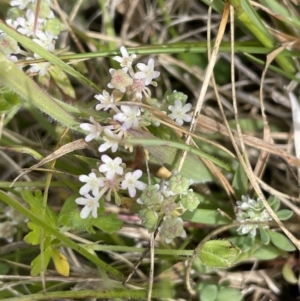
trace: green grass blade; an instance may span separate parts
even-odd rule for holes
[[[67,126],[71,128],[75,128],[77,123],[74,117],[66,111],[37,85],[36,83],[21,70],[2,53],[0,51],[0,66],[1,64],[0,73],[1,83],[8,88],[19,95],[19,96],[32,104],[43,112],[49,115],[56,120]]]
[[[260,18],[256,12],[250,4],[248,0],[230,0],[231,5],[235,8],[235,12],[238,18],[242,23],[264,46],[269,47],[274,47],[274,40],[272,36],[268,31],[264,25]],[[295,73],[295,69],[291,62],[280,54],[276,58],[277,62],[282,69],[289,73]]]

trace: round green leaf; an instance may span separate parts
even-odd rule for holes
[[[214,301],[222,301],[226,300],[235,301],[239,301],[243,300],[243,296],[242,296],[241,292],[233,288],[227,287],[225,288],[221,288],[218,292],[217,299]]]
[[[94,226],[105,232],[110,234],[115,232],[121,229],[123,225],[123,221],[119,220],[116,214],[110,214],[103,216],[99,216],[98,218],[94,219],[91,220],[91,221],[93,225]]]
[[[212,284],[207,284],[201,289],[200,294],[200,300],[203,301],[214,301],[216,298],[218,290],[218,287],[216,285]]]

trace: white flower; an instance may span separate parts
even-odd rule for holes
[[[256,211],[260,211],[263,210],[264,206],[260,198],[257,198],[257,200],[252,199],[248,196],[244,196],[244,195],[241,197],[242,201],[237,201],[237,207],[241,209],[242,210],[247,211],[248,209],[252,209]]]
[[[123,67],[131,67],[132,65],[133,60],[137,57],[136,56],[135,54],[132,54],[129,56],[127,51],[125,47],[123,46],[121,46],[120,49],[120,51],[122,55],[122,57],[118,56],[114,56],[113,59],[120,63],[120,66]]]
[[[88,175],[81,175],[79,176],[79,180],[82,182],[86,182],[86,184],[80,188],[79,192],[81,195],[85,195],[92,191],[92,193],[95,197],[98,193],[99,195],[99,190],[104,184],[103,180],[97,176],[94,172],[93,172]]]
[[[122,189],[128,189],[128,190],[130,197],[134,197],[136,194],[136,189],[143,190],[145,189],[146,185],[146,184],[138,180],[142,175],[142,171],[140,170],[135,170],[134,172],[130,172],[126,173],[121,185]]]
[[[10,5],[13,6],[18,6],[18,8],[22,10],[27,7],[27,5],[31,2],[33,2],[33,0],[11,0]]]
[[[148,65],[142,63],[138,63],[137,66],[138,69],[142,71],[140,71],[135,73],[134,77],[137,79],[144,79],[145,85],[149,85],[152,81],[154,79],[160,76],[160,72],[156,71],[154,71],[154,61],[151,57],[148,62]]]
[[[122,128],[126,130],[131,128],[135,128],[138,127],[139,124],[138,115],[139,117],[141,113],[138,107],[136,106],[131,107],[129,106],[122,105],[121,108],[122,112],[118,113],[115,115],[114,115],[113,119],[121,123],[122,123]]]
[[[54,38],[54,36],[52,33],[46,32],[46,33],[39,30],[35,32],[37,33],[36,34],[37,38],[32,39],[33,41],[45,49],[52,52],[55,48],[55,46],[53,42]]]
[[[186,104],[183,106],[182,107],[182,103],[180,100],[176,99],[174,103],[174,106],[170,105],[168,108],[172,113],[168,115],[171,119],[175,120],[176,123],[180,126],[182,126],[184,121],[186,122],[190,122],[192,118],[187,112],[191,110],[192,106],[190,103]]]
[[[123,136],[123,132],[119,132],[117,135],[113,133],[110,129],[105,129],[104,132],[105,136],[103,138],[106,142],[100,145],[99,149],[99,152],[103,152],[110,148],[112,152],[116,152],[118,148],[118,145]]]
[[[91,212],[94,218],[97,218],[97,210],[100,205],[99,204],[99,200],[100,196],[98,195],[97,195],[93,197],[91,195],[87,194],[83,196],[85,197],[80,197],[75,200],[76,203],[80,205],[84,205],[83,209],[81,210],[80,217],[83,219],[87,218]]]
[[[42,63],[36,63],[30,64],[31,67],[25,72],[30,73],[38,73],[40,76],[44,76],[47,71],[49,66],[50,66],[50,62],[44,62]],[[26,60],[31,60],[34,58],[27,57]]]
[[[115,108],[114,103],[114,96],[109,94],[106,90],[105,91],[104,89],[102,94],[98,94],[94,96],[98,101],[99,99],[100,104],[96,105],[96,110],[100,110],[102,109],[106,111],[107,110],[110,108]]]
[[[132,85],[133,81],[133,80],[127,73],[128,69],[126,67],[121,69],[116,70],[111,68],[109,71],[112,77],[112,78],[109,84],[108,85],[109,88],[113,89],[113,88],[118,90],[123,93],[126,91],[126,87]]]
[[[10,19],[6,19],[6,22],[7,24],[15,29],[19,26],[19,25],[17,21],[17,20]]]
[[[114,160],[110,158],[110,157],[106,155],[102,155],[101,160],[105,163],[99,166],[99,172],[106,173],[106,178],[109,180],[113,179],[115,175],[115,174],[122,175],[123,173],[123,167],[119,165],[122,164],[122,160],[120,157],[116,157]]]
[[[91,133],[87,135],[85,139],[86,142],[89,142],[95,138],[100,136],[100,135],[102,131],[102,127],[99,123],[95,121],[95,120],[91,115],[90,120],[92,124],[86,123],[84,123],[80,124],[80,128],[86,131],[90,132]]]
[[[26,19],[22,17],[18,17],[17,19],[17,23],[18,23],[20,27],[17,28],[17,31],[24,35],[29,36],[33,35],[34,34],[33,30],[34,26],[35,16],[34,12],[30,9],[29,8],[26,12]],[[39,21],[38,24],[39,26]]]

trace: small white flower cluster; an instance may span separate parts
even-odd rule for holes
[[[248,233],[252,237],[256,237],[256,229],[260,226],[258,225],[262,223],[266,223],[272,220],[272,218],[264,207],[263,203],[260,199],[254,200],[247,196],[242,196],[242,201],[237,201],[237,207],[239,211],[237,217],[237,221],[243,224],[237,229],[238,234],[243,235]],[[265,225],[261,225],[265,228],[269,228],[267,224]]]
[[[7,14],[6,23],[17,30],[18,32],[31,38],[37,44],[51,52],[55,50],[55,43],[58,36],[62,29],[62,23],[55,17],[53,12],[50,8],[50,0],[42,0],[41,3],[38,16],[35,16],[37,5],[37,0],[11,0],[10,4],[12,7]],[[42,58],[37,54],[33,52],[33,58],[27,53],[21,51],[16,41],[3,32],[0,32],[0,50],[10,58],[14,62],[19,61],[17,56],[22,54],[26,56],[26,60],[32,60]],[[50,64],[48,61],[44,63],[36,63],[30,64],[31,67],[26,71],[29,73],[37,73],[41,76],[45,75]]]
[[[80,213],[81,218],[87,218],[90,214],[96,219],[100,199],[105,195],[105,200],[110,201],[112,194],[117,205],[121,203],[118,193],[120,189],[127,190],[130,197],[135,197],[137,189],[142,191],[142,195],[136,201],[145,207],[139,212],[143,224],[151,233],[158,225],[158,219],[164,217],[163,222],[159,229],[164,236],[167,242],[171,242],[175,237],[185,237],[186,233],[183,228],[183,221],[179,217],[178,210],[194,210],[199,203],[192,190],[188,190],[190,182],[179,175],[174,175],[161,189],[156,185],[148,186],[138,179],[143,175],[141,170],[130,171],[124,172],[125,166],[119,157],[112,159],[106,155],[102,155],[102,163],[97,171],[93,171],[88,175],[80,175],[79,180],[86,183],[78,192],[83,196],[76,199],[76,203],[84,206]],[[90,117],[90,123],[80,123],[80,128],[88,133],[84,141],[88,142],[99,137],[105,141],[99,145],[98,151],[102,153],[110,149],[112,153],[117,152],[121,140],[130,138],[133,129],[145,127],[151,124],[148,118],[151,113],[139,108],[138,103],[145,101],[149,104],[153,103],[149,86],[158,86],[155,80],[161,74],[154,70],[154,60],[150,58],[147,64],[141,63],[136,64],[135,72],[133,66],[134,54],[129,55],[126,49],[123,45],[120,49],[122,56],[116,56],[112,58],[120,63],[120,69],[110,69],[111,79],[107,87],[114,90],[110,93],[105,90],[100,94],[94,96],[99,102],[95,107],[97,111],[101,110],[108,111],[113,116],[107,120],[107,125],[101,125],[94,117]],[[169,109],[171,113],[167,115],[181,126],[185,122],[191,121],[191,117],[187,112],[191,110],[191,104],[186,104],[187,97],[182,93],[175,91],[166,95],[159,109],[163,111]],[[117,103],[123,99],[135,102],[138,105],[121,105]],[[124,145],[125,149],[132,151],[132,146]],[[182,197],[180,202],[178,196]]]
[[[138,180],[142,175],[142,170],[136,170],[133,172],[127,172],[124,174],[125,165],[120,157],[113,159],[106,155],[102,155],[101,159],[103,163],[99,166],[98,171],[93,171],[88,175],[83,175],[79,176],[79,180],[85,184],[80,188],[79,192],[82,196],[75,200],[76,203],[84,206],[80,214],[81,218],[83,219],[87,218],[90,214],[96,219],[98,215],[97,211],[100,205],[98,201],[105,195],[105,200],[110,201],[113,193],[116,204],[120,206],[118,194],[119,189],[128,190],[130,197],[135,197],[137,189],[142,191],[146,186],[146,184]]]

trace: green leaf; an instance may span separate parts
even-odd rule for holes
[[[243,300],[243,296],[241,292],[239,290],[229,287],[224,287],[226,288],[221,288],[218,292],[218,294],[216,300],[217,301],[222,301],[226,300],[235,301],[239,301]]]
[[[292,211],[288,209],[282,209],[284,210],[280,210],[276,212],[277,217],[281,220],[283,220],[281,221],[287,220],[293,215],[293,211]]]
[[[0,66],[1,64],[0,72],[1,84],[17,94],[21,98],[25,100],[35,106],[43,112],[49,115],[54,119],[66,125],[71,128],[78,128],[78,123],[75,118],[63,109],[62,106],[47,94],[28,76],[13,63],[0,52]],[[33,43],[38,46],[35,42],[31,42]],[[0,28],[1,26],[1,19],[0,21]]]
[[[109,214],[104,216],[100,216],[97,218],[92,220],[92,222],[93,226],[94,226],[106,233],[110,234],[115,232],[121,229],[123,225],[123,223],[120,219],[119,221],[117,214]]]
[[[200,300],[203,301],[214,301],[216,300],[217,292],[218,294],[218,289],[217,285],[211,284],[204,284],[200,291]]]
[[[243,242],[243,251],[250,250],[252,247],[255,241],[255,238],[250,236],[249,234],[248,236],[246,236]]]
[[[11,268],[12,267],[8,264],[4,262],[0,262],[0,275],[7,275],[9,272]]]
[[[69,79],[65,73],[60,69],[56,67],[49,71],[52,77],[58,86],[64,93],[65,95],[69,95],[71,97],[75,99],[76,97],[74,89]]]
[[[267,243],[268,245],[270,241],[270,237],[267,231],[261,226],[259,226],[261,241],[262,239],[263,244],[267,245]]]
[[[40,273],[45,271],[47,269],[50,259],[52,255],[52,249],[53,248],[49,247],[45,249],[43,253],[43,266],[42,263],[42,254],[38,255],[31,263],[32,268],[31,273],[32,276],[34,277],[40,275]]]
[[[267,201],[270,206],[273,210],[274,211],[276,212],[279,208],[280,206],[280,199],[276,196],[273,195],[269,197]]]
[[[21,101],[20,97],[15,93],[14,93],[7,89],[1,89],[0,92],[0,113],[5,113],[9,111],[15,107],[20,105]]]
[[[273,47],[275,43],[274,44],[274,39],[267,29],[263,22],[255,10],[251,5],[249,0],[230,0],[231,5],[234,6],[236,15],[238,19],[264,46],[269,47]],[[282,69],[292,74],[295,73],[295,69],[290,60],[284,57],[283,58],[282,54],[276,56],[276,60]]]
[[[135,138],[124,140],[124,144],[143,145],[156,160],[157,163],[162,164],[168,168],[171,168],[178,159],[178,150],[186,150],[188,153],[181,172],[182,175],[197,182],[203,182],[210,181],[214,179],[213,175],[199,158],[203,158],[208,160],[226,170],[231,172],[231,169],[229,165],[216,157],[201,150],[187,145],[182,142],[158,139],[151,134],[138,130],[133,129],[128,132]]]
[[[42,217],[44,209],[42,207],[43,201],[43,197],[40,191],[37,190],[34,196],[30,190],[22,190],[21,194],[23,198],[30,206],[31,211],[37,215]],[[57,228],[57,219],[56,214],[53,210],[53,209],[47,206],[45,212],[44,220],[51,226],[55,228],[56,226]]]
[[[290,252],[295,250],[295,247],[287,237],[280,233],[272,231],[273,230],[268,230],[268,232],[270,236],[271,242],[277,247],[282,250]]]
[[[296,284],[298,283],[298,279],[295,274],[295,273],[292,268],[290,260],[286,260],[288,261],[284,264],[282,271],[282,274],[284,278],[287,282],[292,284]]]
[[[72,225],[71,219],[70,216],[75,210],[77,210],[78,205],[75,202],[76,196],[71,196],[64,202],[63,206],[60,211],[58,218],[58,226],[62,226],[71,227]]]
[[[271,245],[267,245],[269,246],[262,246],[256,249],[253,254],[254,257],[261,260],[271,260],[276,258],[282,254],[282,252],[277,248]]]
[[[212,210],[208,209],[197,209],[192,212],[188,211],[187,211],[181,216],[184,221],[213,225],[222,225],[230,223],[229,219],[221,214],[220,212],[215,209]]]
[[[248,179],[247,175],[244,170],[244,169],[241,164],[239,164],[233,179],[232,186],[235,191],[237,195],[238,199],[240,199],[242,195],[247,195],[248,183]]]
[[[40,243],[41,228],[37,225],[31,222],[28,222],[27,224],[29,229],[32,230],[24,237],[24,241],[28,243],[28,244],[37,245]]]
[[[71,248],[79,253],[90,261],[97,265],[100,268],[117,277],[118,279],[125,280],[124,275],[114,268],[100,259],[100,258],[96,256],[91,254],[86,250],[69,238],[55,228],[52,227],[48,224],[39,216],[38,216],[29,210],[18,201],[11,196],[1,190],[0,191],[0,200],[10,206],[14,208],[33,222],[42,227],[45,231],[50,232],[52,236],[56,238],[67,246]]]

